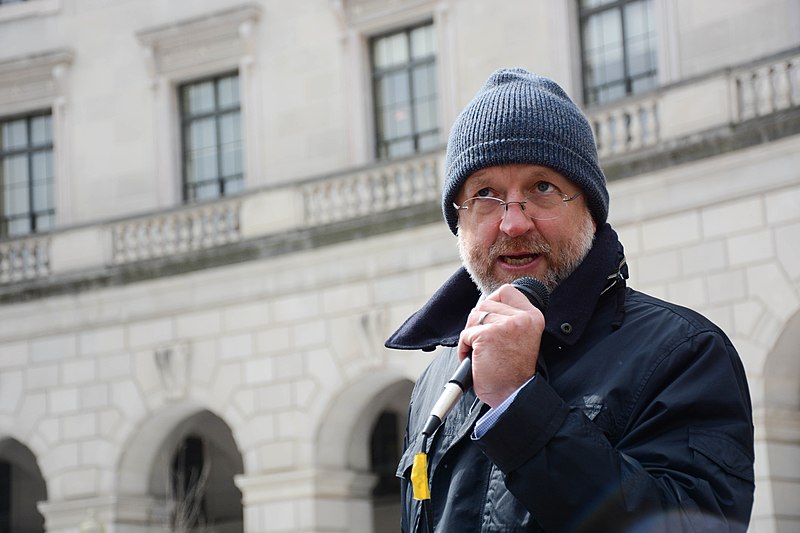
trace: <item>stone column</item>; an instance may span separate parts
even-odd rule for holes
[[[50,533],[169,533],[168,520],[165,503],[147,496],[123,496],[107,496],[56,502],[40,502],[38,507],[45,520],[45,530]]]
[[[373,533],[371,491],[377,479],[373,474],[328,468],[310,468],[286,472],[246,476],[238,476],[235,480],[243,496],[245,530],[249,533],[310,533],[322,531],[329,533]]]

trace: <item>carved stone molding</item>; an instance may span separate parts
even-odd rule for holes
[[[187,394],[191,367],[191,356],[189,342],[180,342],[159,347],[154,350],[154,358],[166,399],[177,400],[184,398]]]
[[[254,48],[254,27],[260,15],[260,8],[254,4],[245,4],[236,8],[212,13],[202,17],[180,21],[173,24],[138,31],[137,36],[144,49],[144,54],[151,77],[164,77],[172,79],[184,78],[194,75],[199,71],[214,71],[226,68],[236,68],[244,57],[252,55]]]
[[[39,109],[52,107],[56,101],[62,99],[66,90],[66,79],[69,67],[73,59],[73,54],[70,50],[60,49],[32,55],[15,58],[0,62],[0,115],[10,115]]]

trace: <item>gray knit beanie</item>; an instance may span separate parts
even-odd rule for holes
[[[454,200],[468,176],[483,168],[506,164],[535,164],[552,168],[565,176],[581,188],[590,212],[599,227],[607,220],[609,199],[605,177],[599,165],[593,133],[586,117],[555,82],[522,69],[501,69],[492,74],[483,87],[457,118],[450,132],[447,148],[442,204],[444,216],[452,232],[457,233],[457,212],[453,205]]]

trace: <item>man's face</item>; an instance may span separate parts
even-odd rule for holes
[[[456,198],[457,205],[472,197],[493,196],[508,202],[526,202],[524,211],[517,203],[509,204],[504,214],[500,206],[498,211],[502,216],[476,217],[477,210],[459,210],[458,242],[462,261],[473,279],[485,295],[505,284],[526,276],[541,280],[551,291],[577,267],[591,248],[596,225],[588,210],[583,194],[563,204],[560,200],[551,208],[546,210],[538,209],[530,199],[542,191],[560,193],[571,197],[581,190],[561,174],[547,167],[524,164],[491,167],[477,171],[468,178]]]

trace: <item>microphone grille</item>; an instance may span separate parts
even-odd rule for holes
[[[545,311],[549,303],[549,292],[544,283],[534,278],[528,277],[524,277],[516,280],[511,284],[525,295],[533,305],[543,312]]]

